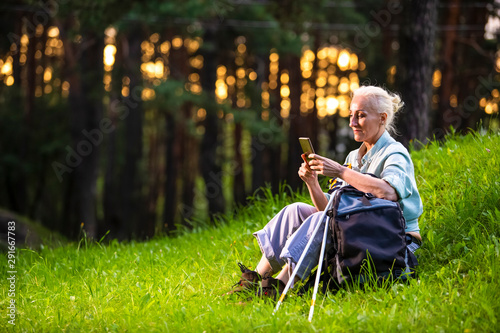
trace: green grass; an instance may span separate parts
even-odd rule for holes
[[[255,266],[260,257],[260,251],[251,234],[262,226],[286,204],[297,200],[310,202],[305,192],[291,193],[285,190],[273,197],[267,189],[257,193],[250,205],[242,208],[217,228],[199,229],[175,238],[160,238],[145,242],[120,243],[114,240],[107,244],[81,242],[53,248],[47,246],[40,251],[22,250],[17,251],[17,307],[16,330],[30,332],[190,332],[217,331],[240,332],[311,332],[315,331],[330,332],[495,332],[500,330],[500,179],[500,136],[488,133],[449,138],[445,144],[432,143],[424,149],[412,153],[420,192],[424,202],[424,211],[420,224],[425,244],[419,251],[420,277],[406,285],[394,285],[386,289],[344,291],[319,295],[312,324],[307,321],[311,295],[300,297],[290,292],[277,315],[272,315],[274,303],[257,299],[240,306],[237,299],[220,296],[239,278],[237,262]],[[7,287],[2,287],[0,302],[3,311],[0,332],[10,328],[5,315],[8,300]],[[0,262],[3,268],[7,266],[6,256],[2,256]],[[1,280],[6,281],[6,270],[2,269]]]

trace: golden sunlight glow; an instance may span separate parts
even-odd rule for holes
[[[338,100],[334,97],[332,96],[328,96],[326,100],[326,109],[328,114],[331,115],[335,114],[339,105],[339,104]]]
[[[302,71],[311,71],[313,69],[313,65],[312,62],[306,61],[302,61],[301,63],[301,67]]]
[[[196,113],[198,121],[201,121],[205,120],[207,112],[206,113],[206,109],[202,108],[200,108],[199,110],[198,108],[197,115]]]
[[[321,76],[316,79],[316,86],[319,87],[324,87],[326,85],[327,81],[327,79],[325,77]]]
[[[121,93],[123,95],[121,96],[128,97],[129,93],[129,87],[122,87]]]
[[[227,68],[225,66],[221,65],[222,66],[218,66],[216,72],[218,76],[222,76],[226,74],[227,70]]]
[[[68,81],[64,81],[61,86],[62,91],[61,92],[62,97],[67,98],[69,94],[70,89],[70,85]]]
[[[348,117],[349,115],[349,111],[350,97],[343,95],[339,96],[338,95],[339,107],[339,115],[342,117]]]
[[[251,71],[248,76],[251,81],[255,81],[257,78],[257,73],[255,71]]]
[[[104,51],[104,65],[110,67],[112,67],[115,61],[116,48],[114,45],[110,44],[109,44],[105,46]]]
[[[283,72],[280,77],[280,80],[282,84],[288,84],[289,82],[289,76],[288,72]]]
[[[239,44],[237,47],[237,51],[242,54],[246,52],[246,45],[244,44]]]
[[[184,44],[190,54],[194,53],[200,48],[201,44],[201,39],[186,39]]]
[[[485,108],[485,107],[487,103],[486,98],[484,98],[484,97],[480,99],[479,103],[480,107]]]
[[[272,62],[277,62],[279,59],[279,55],[276,53],[271,53],[269,57],[269,60]]]
[[[395,65],[394,65],[390,67],[389,68],[387,71],[387,82],[390,84],[394,84],[395,80],[395,76],[397,72],[397,69]]]
[[[153,100],[155,97],[155,92],[153,89],[149,88],[144,88],[142,91],[141,97],[143,101]]]
[[[194,94],[198,95],[202,93],[202,88],[200,84],[198,83],[192,83],[190,87],[190,91]]]
[[[226,83],[227,77],[226,79],[227,69],[225,66],[219,65],[221,66],[218,66],[216,71],[217,77],[215,85],[216,86],[215,90],[216,98],[218,103],[223,103],[228,97],[228,86]],[[230,76],[234,79],[235,81],[234,77]]]
[[[264,110],[262,114],[262,117],[264,117],[264,113],[266,110],[270,105],[270,99],[269,101],[270,95],[268,91],[268,86],[266,82],[262,83],[262,91],[261,95],[262,103],[261,105]],[[264,120],[268,120],[266,119],[262,118]]]
[[[322,69],[324,69],[328,67],[329,63],[327,59],[322,59],[318,61],[318,67]]]
[[[44,72],[43,79],[43,80],[45,83],[49,82],[52,78],[52,69],[50,66],[46,68]]]
[[[58,27],[52,26],[53,27],[49,27],[47,32],[47,36],[51,38],[55,38],[59,37],[59,31]]]
[[[160,46],[160,52],[164,54],[168,54],[169,51],[171,46],[169,41],[167,41],[163,42]]]
[[[153,33],[149,38],[149,39],[152,43],[156,43],[158,42],[160,37],[158,33]]]
[[[177,36],[172,39],[172,47],[176,49],[178,49],[183,46],[183,41],[181,37]]]
[[[288,86],[287,85],[283,85],[280,90],[280,96],[284,98],[289,97],[290,93],[290,90]]]
[[[156,79],[157,78],[163,78],[164,72],[164,65],[162,60],[160,59],[158,59],[155,63],[154,71]]]
[[[350,69],[353,70],[357,70],[358,68],[358,56],[356,54],[352,53],[350,56]]]
[[[338,89],[340,93],[345,94],[349,91],[349,82],[348,78],[344,77],[343,76],[340,80],[340,85],[339,83]]]
[[[342,50],[339,55],[337,63],[338,67],[343,71],[347,70],[349,68],[350,56],[349,52],[345,50]]]
[[[224,100],[228,97],[227,93],[227,89],[226,88],[222,86],[218,86],[216,89],[216,94],[219,99]]]
[[[359,83],[355,81],[351,81],[350,85],[349,87],[351,91],[354,91],[359,88]]]
[[[240,67],[236,70],[236,74],[237,78],[240,78],[241,79],[245,77],[246,73],[245,74],[245,69]]]
[[[450,97],[449,103],[450,101],[450,106],[454,107],[454,108],[458,106],[457,96],[454,94],[453,93]]]
[[[234,76],[231,75],[226,78],[226,82],[229,86],[233,86],[235,84],[236,80]]]
[[[305,50],[303,56],[304,61],[311,62],[313,62],[315,60],[315,56],[314,52],[308,49],[309,50]]]
[[[318,60],[322,60],[327,58],[328,54],[328,50],[327,48],[323,48],[321,49],[317,52],[317,56]]]
[[[493,112],[493,107],[491,103],[488,103],[485,108],[485,113],[490,114],[494,113]]]
[[[328,50],[328,56],[330,63],[335,63],[337,60],[338,53],[338,49],[334,47],[329,47]]]
[[[29,38],[27,34],[23,34],[21,38],[21,45],[23,46],[27,46],[29,43]],[[49,36],[50,38],[50,35]]]
[[[198,69],[201,69],[203,66],[204,60],[202,55],[197,55],[197,56],[190,58],[189,62],[190,62],[191,67]]]
[[[2,75],[6,75],[7,76],[12,74],[13,68],[12,64],[13,60],[13,58],[9,56],[6,60],[1,69],[0,72]]]
[[[5,84],[8,86],[12,86],[14,83],[14,77],[12,76],[7,76],[5,79]]]
[[[440,70],[438,69],[434,71],[432,79],[432,83],[433,87],[437,88],[440,87],[441,83],[442,75]]]
[[[339,78],[335,75],[332,75],[328,76],[328,84],[331,86],[337,86],[339,82]]]

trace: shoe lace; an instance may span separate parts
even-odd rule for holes
[[[245,278],[242,278],[231,287],[239,286],[243,286],[243,283],[246,282],[253,283],[253,281],[251,281]],[[246,267],[246,266],[241,263],[238,263],[238,267],[239,266],[242,273],[252,272],[251,270]]]
[[[242,273],[245,273],[246,271],[250,271],[246,266],[241,263],[238,263],[238,267],[239,266]]]

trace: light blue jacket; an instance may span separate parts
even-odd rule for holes
[[[418,232],[419,230],[418,219],[423,211],[423,205],[416,184],[414,173],[414,167],[410,156],[406,148],[400,143],[393,139],[386,130],[372,148],[361,158],[359,159],[360,149],[363,153],[366,149],[363,143],[360,148],[350,152],[346,159],[345,164],[350,163],[353,170],[363,173],[369,173],[373,174],[389,183],[393,187],[397,193],[399,202],[406,220],[406,233],[411,231]]]

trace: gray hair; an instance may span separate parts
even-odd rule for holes
[[[387,131],[392,134],[397,134],[397,132],[394,124],[395,114],[403,107],[404,103],[398,94],[389,92],[383,88],[375,86],[361,86],[352,93],[352,98],[362,96],[367,98],[367,103],[371,109],[380,113],[387,113],[387,118],[384,126]]]

